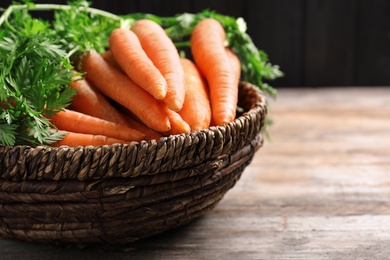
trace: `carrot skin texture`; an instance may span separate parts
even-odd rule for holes
[[[226,34],[223,27],[217,20],[211,18],[207,18],[202,20],[195,26],[191,36],[191,51],[195,61],[201,72],[205,77],[209,87],[212,112],[212,120],[217,125],[224,125],[234,120],[236,115],[236,111],[238,95],[237,88],[231,66],[225,50],[224,42],[226,38]]]
[[[115,60],[124,72],[128,75],[130,79],[153,96],[155,98],[161,100],[165,98],[167,91],[167,86],[166,81],[159,71],[143,50],[138,38],[132,31],[124,28],[118,28],[113,30],[109,38],[109,48]]]
[[[232,67],[234,78],[234,86],[237,86],[237,90],[235,91],[238,91],[238,87],[240,79],[241,73],[241,63],[238,57],[230,48],[226,47],[225,50],[229,60]]]
[[[210,126],[211,118],[211,110],[209,98],[208,93],[208,88],[204,78],[203,77],[194,62],[186,58],[182,58],[181,63],[185,73],[185,101],[183,107],[179,112],[184,121],[186,121],[190,126],[192,131],[205,129]]]
[[[124,125],[119,124],[94,117],[75,111],[65,109],[64,111],[61,111],[51,118],[51,121],[58,129],[68,131],[82,133],[86,134],[101,135],[118,139],[129,141],[140,141],[144,139],[145,135],[139,131]]]
[[[161,133],[154,130],[147,126],[139,119],[128,109],[122,106],[119,106],[119,110],[126,119],[129,126],[145,134],[145,140],[157,140],[164,136]]]
[[[123,73],[125,73],[118,64],[114,58],[111,51],[109,50],[106,51],[102,53],[101,52],[101,56],[105,59],[104,60],[109,63],[113,66],[119,71]]]
[[[191,132],[191,128],[188,123],[184,121],[178,112],[172,110],[166,106],[163,102],[162,106],[164,110],[165,113],[167,114],[171,124],[171,129],[168,131],[163,133],[166,135],[173,135],[178,134],[187,133]]]
[[[159,140],[159,139],[164,136],[160,133],[148,127],[144,124],[133,117],[129,115],[125,115],[126,118],[128,122],[129,126],[145,134],[145,136],[144,140]]]
[[[184,72],[180,64],[180,56],[174,44],[160,25],[151,20],[145,19],[140,19],[132,25],[131,29],[138,37],[142,47],[146,54],[161,73],[167,82],[167,93],[164,101],[171,110],[178,111],[182,108],[185,96],[184,85]]]
[[[238,94],[238,87],[240,79],[241,73],[241,65],[240,61],[238,57],[230,48],[226,47],[225,46],[226,53],[229,60],[229,62],[232,68],[232,72],[234,76],[234,83],[232,83],[232,87],[236,86],[235,92],[236,90]],[[214,118],[212,118],[210,125],[217,125],[219,124],[214,121]]]
[[[71,147],[84,146],[100,146],[104,145],[123,144],[128,143],[127,141],[115,138],[108,137],[103,135],[97,135],[78,133],[66,131],[60,131],[58,132],[66,133],[66,136],[62,139],[53,143],[49,145],[53,147],[67,146]]]
[[[125,75],[120,72],[102,58],[101,55],[94,51],[92,51],[87,55],[85,56],[82,62],[83,71],[87,72],[86,76],[104,95],[109,97],[125,107],[135,114],[141,121],[149,127],[159,132],[170,131],[170,124],[168,116],[161,110],[161,107],[157,100],[155,99],[148,93],[137,85]]]
[[[103,94],[101,94],[86,78],[81,80],[75,80],[70,83],[70,87],[76,90],[76,93],[71,102],[71,106],[73,110],[109,121],[111,121],[120,124],[126,124],[127,122],[121,113],[114,107],[110,103]]]

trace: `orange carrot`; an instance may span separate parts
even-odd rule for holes
[[[206,129],[210,126],[211,116],[211,110],[210,103],[208,95],[208,89],[205,81],[203,77],[195,64],[190,60],[185,58],[181,58],[181,63],[185,73],[185,101],[183,107],[179,112],[184,121],[188,123],[193,131],[196,130]]]
[[[124,140],[129,141],[140,141],[144,139],[145,135],[139,131],[124,125],[119,124],[91,116],[75,111],[66,109],[58,113],[50,119],[51,121],[58,129],[68,131],[82,133],[86,134],[103,135],[110,137]]]
[[[161,133],[154,130],[148,127],[128,109],[118,104],[118,108],[121,113],[126,119],[129,126],[145,134],[145,140],[152,140],[154,139],[157,140],[164,136]]]
[[[126,143],[126,141],[115,138],[108,137],[103,135],[97,135],[78,133],[66,131],[58,131],[65,134],[66,134],[64,138],[49,145],[54,147],[65,146],[75,147],[80,146],[93,146],[110,145],[118,143]]]
[[[172,135],[185,133],[189,133],[191,130],[191,129],[187,122],[184,121],[180,115],[176,112],[170,109],[164,104],[163,103],[163,108],[165,112],[168,116],[171,124],[171,129],[163,134],[168,135]]]
[[[124,73],[124,72],[120,66],[118,64],[114,58],[111,51],[109,50],[106,51],[102,53],[101,54],[105,61],[109,63],[113,66],[119,71],[123,73]]]
[[[131,29],[138,37],[144,51],[166,80],[167,84],[167,93],[164,101],[171,110],[178,111],[183,107],[185,93],[184,88],[184,73],[180,63],[180,57],[174,44],[160,25],[151,20],[145,19],[140,19],[132,25]]]
[[[124,116],[125,116],[128,122],[129,126],[145,134],[145,136],[144,140],[159,140],[159,139],[164,136],[160,133],[148,127],[144,124],[133,117],[125,114]]]
[[[211,18],[206,18],[198,23],[194,28],[191,37],[191,51],[197,65],[202,73],[205,77],[208,83],[210,92],[210,99],[212,111],[212,120],[218,125],[224,125],[234,120],[236,113],[237,101],[238,93],[234,75],[229,60],[226,53],[224,44],[226,36],[224,29],[220,23],[216,20]]]
[[[232,72],[234,76],[234,82],[233,86],[237,86],[237,90],[236,90],[238,93],[238,87],[240,79],[241,73],[241,65],[240,61],[238,57],[230,48],[226,47],[225,46],[226,53],[230,62],[230,64],[232,68]],[[213,119],[210,124],[213,125],[217,125]]]
[[[166,81],[159,71],[148,57],[142,48],[142,47],[137,36],[130,30],[122,28],[118,28],[113,30],[109,38],[109,46],[112,54],[115,60],[125,73],[129,76],[131,80],[144,89],[157,99],[161,100],[165,98],[167,90],[167,86]]]
[[[240,85],[239,84],[241,73],[241,65],[240,61],[238,57],[230,48],[226,47],[225,49],[231,65],[233,70],[234,79],[235,79],[234,85],[236,86]],[[238,92],[238,89],[237,90]]]
[[[88,80],[84,79],[80,79],[74,78],[74,80],[70,83],[70,87],[76,90],[76,94],[72,97],[71,106],[73,110],[109,121],[121,124],[126,124],[127,122],[121,113],[114,107],[111,104],[104,95],[99,92]]]
[[[86,76],[103,94],[111,98],[131,111],[145,124],[149,127],[159,132],[170,131],[170,124],[168,116],[161,110],[161,104],[148,93],[133,82],[125,75],[121,73],[103,59],[102,56],[95,51],[92,51],[82,59],[82,68],[87,73]]]

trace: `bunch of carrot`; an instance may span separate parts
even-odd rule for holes
[[[143,19],[136,21],[130,29],[118,28],[112,31],[109,40],[109,49],[102,54],[92,50],[80,59],[79,66],[86,76],[85,78],[75,78],[71,85],[76,91],[70,108],[59,113],[50,120],[61,131],[67,133],[66,137],[54,144],[56,146],[64,145],[73,146],[98,145],[157,139],[166,135],[186,133],[207,128],[211,125],[224,125],[234,120],[236,111],[238,88],[241,68],[239,58],[224,45],[226,36],[222,25],[216,20],[208,18],[199,22],[195,27],[191,36],[191,50],[194,61],[186,58],[181,58],[174,44],[161,26],[151,20]]]

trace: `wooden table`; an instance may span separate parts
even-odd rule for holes
[[[390,253],[390,88],[327,88],[323,89],[281,89],[276,100],[270,100],[270,116],[275,122],[269,129],[271,137],[260,150],[235,187],[231,189],[217,207],[211,212],[182,228],[133,244],[119,247],[101,246],[81,248],[53,247],[0,239],[1,259],[268,259],[389,259]]]

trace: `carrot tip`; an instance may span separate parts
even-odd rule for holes
[[[158,100],[163,100],[166,96],[167,92],[167,88],[166,84],[158,84],[160,85],[155,85],[155,89],[160,89],[162,90],[157,93],[155,93],[154,98]]]
[[[180,101],[175,101],[171,100],[169,101],[165,100],[164,102],[168,108],[176,112],[178,112],[182,109],[183,105],[183,103],[178,102]]]

